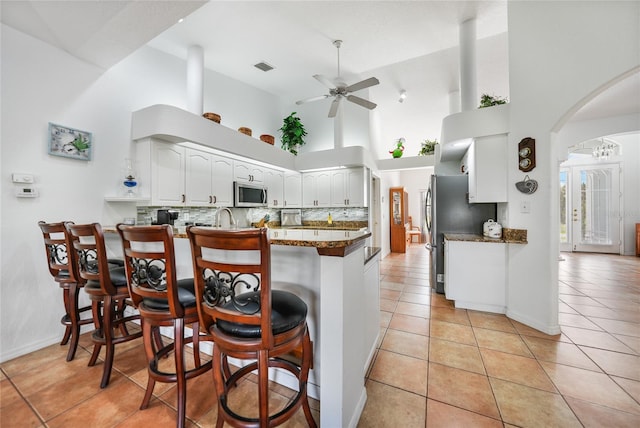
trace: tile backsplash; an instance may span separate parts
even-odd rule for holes
[[[187,223],[215,224],[216,218],[217,208],[203,207],[158,207],[149,206],[145,207],[139,206],[137,209],[137,224],[148,225],[157,220],[157,210],[161,208],[165,209],[167,208],[180,213],[174,224],[181,227]],[[314,208],[302,209],[302,222],[326,221],[330,213],[334,221],[363,222],[368,222],[368,208],[332,208],[320,209]],[[280,209],[262,208],[230,208],[239,227],[248,227],[253,223],[258,222],[268,214],[270,218],[269,222],[280,222]]]

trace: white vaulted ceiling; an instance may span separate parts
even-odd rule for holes
[[[325,88],[311,77],[315,74],[336,77],[336,51],[331,42],[336,39],[344,40],[340,53],[342,77],[347,81],[376,76],[382,83],[370,89],[369,98],[378,104],[376,111],[387,130],[386,135],[422,138],[439,138],[442,119],[449,114],[449,93],[458,89],[458,54],[459,24],[469,18],[476,18],[478,92],[508,97],[507,1],[493,1],[118,1],[23,1],[1,0],[0,5],[2,22],[103,68],[108,68],[145,44],[186,60],[188,46],[199,45],[204,49],[205,67],[281,97],[285,103],[326,93]],[[604,93],[603,102],[591,101],[581,118],[606,117],[628,110],[638,113],[638,104],[628,96],[614,102]],[[625,86],[623,93],[639,93],[637,77]],[[262,61],[269,63],[275,69],[264,73],[252,65]],[[400,89],[407,90],[407,99],[401,104],[398,99]]]

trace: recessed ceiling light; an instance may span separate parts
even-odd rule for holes
[[[265,72],[272,70],[274,67],[267,63],[263,61],[256,64],[253,66]]]
[[[178,21],[178,23],[182,23],[184,20],[184,18],[180,18]]]

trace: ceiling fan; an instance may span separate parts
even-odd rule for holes
[[[329,88],[329,94],[319,96],[297,101],[296,104],[298,105],[313,101],[322,100],[333,96],[334,98],[329,111],[328,117],[332,118],[336,116],[340,102],[345,98],[349,101],[371,110],[378,105],[360,97],[351,94],[351,93],[379,84],[379,80],[374,77],[369,78],[348,86],[340,77],[340,59],[339,50],[343,40],[336,40],[332,43],[337,49],[338,77],[333,81],[322,75],[317,74],[313,76],[318,81]]]

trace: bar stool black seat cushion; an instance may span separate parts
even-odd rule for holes
[[[116,267],[108,270],[109,272],[111,281],[115,287],[127,287],[127,281],[125,269],[124,267]],[[100,285],[99,281],[90,280],[85,284],[85,289],[89,292],[92,290],[100,290]]]
[[[184,279],[178,280],[178,299],[182,306],[186,308],[189,307],[195,307],[196,305],[194,282],[193,278],[188,278]],[[162,311],[169,311],[169,305],[167,299],[145,298],[143,300],[144,304],[147,309]]]
[[[294,328],[305,322],[307,311],[307,306],[304,301],[294,294],[286,291],[278,290],[272,290],[272,303],[271,322],[273,334],[276,335],[285,332]],[[261,329],[259,325],[253,325],[241,324],[218,320],[216,324],[219,329],[226,334],[239,337],[248,338],[257,338],[261,336]],[[236,297],[238,304],[237,306],[231,301],[225,303],[221,307],[231,310],[238,310],[238,306],[242,307],[242,312],[247,313],[257,313],[259,310],[260,296],[260,291],[241,294]]]

